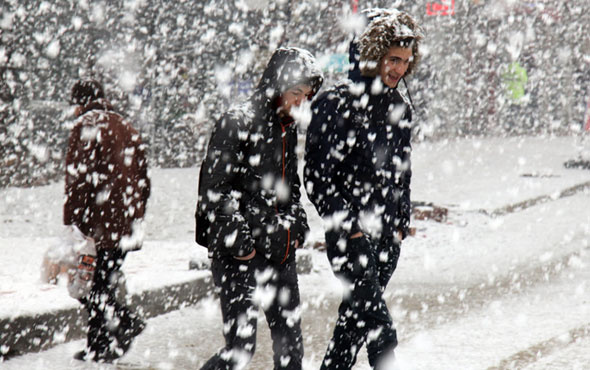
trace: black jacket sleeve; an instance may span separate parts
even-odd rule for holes
[[[241,163],[243,159],[242,144],[247,133],[242,127],[241,121],[237,118],[226,114],[215,126],[209,143],[206,156],[202,163],[199,181],[199,192],[196,216],[197,222],[197,242],[204,245],[215,255],[246,256],[254,250],[254,244],[248,223],[241,211],[240,203],[242,195],[238,189],[239,175],[243,167]]]
[[[360,230],[358,223],[358,211],[354,205],[349,202],[342,192],[344,190],[341,183],[340,166],[343,160],[349,152],[350,148],[347,142],[350,126],[347,119],[351,112],[346,110],[347,104],[340,104],[340,98],[325,94],[318,99],[312,108],[313,115],[307,134],[306,143],[304,179],[307,192],[312,202],[324,220],[324,224],[327,233],[335,232],[341,235],[348,235],[353,234]]]
[[[265,255],[269,255],[271,260],[275,262],[282,263],[295,257],[295,247],[297,243],[302,247],[309,232],[306,212],[301,202],[301,183],[298,172],[298,163],[296,150],[298,138],[296,127],[291,126],[288,135],[288,142],[287,149],[289,154],[287,162],[287,172],[285,180],[289,187],[289,192],[288,203],[284,206],[277,207],[276,220],[272,221],[265,220],[265,224],[267,231],[276,222],[274,229],[273,236],[274,242],[267,245],[271,245],[271,251],[265,250]]]
[[[401,123],[402,127],[402,160],[402,164],[399,188],[401,192],[400,197],[398,214],[400,215],[398,229],[402,234],[402,238],[404,238],[408,235],[409,231],[411,212],[410,185],[412,173],[411,166],[411,128],[410,124],[412,119],[410,107],[408,107]]]
[[[299,246],[303,246],[304,243],[309,232],[309,226],[307,220],[307,215],[301,202],[300,182],[298,174],[295,174],[292,185],[292,197],[293,201],[290,212],[289,216],[288,216],[295,227],[293,228],[295,232],[294,238],[299,242]]]

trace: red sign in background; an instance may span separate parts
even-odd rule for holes
[[[426,5],[426,14],[429,16],[450,16],[455,14],[455,0],[441,0],[437,2],[428,2]]]

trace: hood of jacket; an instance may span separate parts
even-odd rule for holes
[[[406,40],[412,40],[410,44],[413,51],[413,58],[405,75],[406,76],[412,73],[420,59],[420,55],[418,49],[418,45],[424,37],[423,30],[411,16],[404,12],[394,9],[373,8],[362,11],[362,14],[366,17],[367,25],[362,34],[352,40],[349,47],[349,61],[352,66],[349,72],[349,79],[356,83],[361,82],[372,82],[373,78],[364,76],[373,76],[378,77],[378,66],[382,57],[391,46]],[[361,70],[361,64],[364,65]]]
[[[369,97],[369,105],[373,107],[371,110],[371,115],[377,117],[384,116],[390,103],[395,102],[395,103],[404,102],[409,108],[410,104],[406,100],[399,92],[397,88],[392,88],[388,87],[383,84],[379,84],[381,88],[374,90],[373,87],[376,79],[380,79],[379,74],[375,77],[363,76],[360,67],[360,55],[358,41],[355,37],[349,44],[349,61],[351,66],[348,75],[350,83],[358,87],[362,86],[362,90],[356,87],[357,95],[361,91]],[[369,20],[373,19],[383,13],[376,12],[373,14],[369,14]],[[407,116],[411,122],[411,111],[407,111]]]
[[[318,67],[315,59],[311,53],[303,49],[291,47],[286,48],[280,48],[275,51],[270,59],[254,92],[252,99],[256,106],[264,110],[271,110],[277,98],[290,88],[300,84],[308,84],[312,89],[312,94],[315,95],[319,90],[323,82],[323,76],[321,71]]]
[[[356,38],[350,42],[349,47],[349,62],[351,66],[348,73],[348,77],[352,82],[357,83],[365,83],[366,86],[370,85],[374,79],[373,77],[362,76],[360,68],[360,55],[358,45]]]
[[[373,78],[367,77],[362,76],[360,68],[360,53],[358,43],[358,38],[356,37],[349,43],[349,62],[352,66],[348,73],[348,78],[352,81],[356,83],[363,82],[368,83],[372,82]],[[390,9],[378,8],[370,8],[362,11],[361,14],[364,17],[367,24],[371,22],[376,18],[384,16],[390,15],[395,11]]]

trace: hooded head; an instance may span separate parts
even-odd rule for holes
[[[75,105],[84,106],[93,101],[104,98],[104,90],[102,86],[98,81],[94,80],[79,80],[73,86],[71,91],[71,95],[70,104]]]
[[[323,82],[323,77],[319,68],[317,67],[315,59],[311,53],[305,50],[297,48],[290,47],[288,48],[279,48],[273,54],[257,86],[255,95],[256,99],[260,99],[269,106],[276,103],[277,99],[283,95],[288,90],[298,85],[306,85],[312,88],[311,96],[315,95],[319,90]]]
[[[420,56],[419,51],[419,45],[424,36],[421,28],[413,18],[407,13],[395,10],[383,10],[381,13],[374,14],[369,24],[358,40],[358,46],[360,57],[360,70],[362,75],[366,77],[376,77],[379,73],[380,63],[391,47],[412,48],[412,58],[406,71],[405,75],[411,74],[419,61]]]

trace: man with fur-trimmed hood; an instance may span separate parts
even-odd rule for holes
[[[269,299],[262,303],[273,341],[274,369],[287,369],[300,370],[302,366],[303,344],[300,323],[300,298],[296,270],[295,252],[304,242],[308,229],[307,218],[300,200],[300,182],[297,171],[297,126],[294,117],[298,107],[312,98],[319,89],[323,79],[312,55],[305,50],[294,48],[280,48],[274,52],[251,98],[243,105],[233,108],[216,123],[201,167],[196,215],[196,243],[208,248],[213,279],[219,295],[224,325],[225,346],[202,367],[207,370],[242,369],[248,364],[255,350],[258,307],[253,296],[255,289],[270,293]]]
[[[323,93],[312,106],[313,115],[307,134],[305,161],[305,185],[310,199],[324,220],[327,253],[334,272],[342,281],[345,290],[333,336],[322,364],[322,369],[349,369],[354,365],[358,351],[366,342],[370,365],[377,369],[389,369],[397,342],[396,331],[382,295],[397,265],[401,242],[408,234],[410,218],[410,164],[411,110],[396,88],[400,80],[414,70],[419,58],[418,47],[423,36],[421,29],[409,14],[395,10],[372,10],[369,15],[370,22],[358,40],[351,43],[351,63],[355,64],[349,75],[349,80]]]

